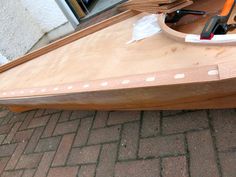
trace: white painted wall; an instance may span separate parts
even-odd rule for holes
[[[24,8],[19,0],[0,0],[0,37],[1,35],[0,44],[0,53],[5,56],[8,58],[6,59],[12,59],[22,55],[26,53],[35,43],[38,39],[42,37],[44,33],[43,32],[40,27],[38,23],[34,21],[34,20],[26,9]]]
[[[68,21],[64,15],[59,8],[55,1],[56,0],[21,0],[22,4],[29,12],[35,20],[36,21],[37,21],[39,25],[44,32],[48,32],[55,28],[64,24],[68,22]]]
[[[43,36],[48,35],[42,40],[41,46],[46,44],[55,39],[68,33],[73,31],[74,29],[63,14],[54,0],[0,0],[0,37],[1,35],[0,44],[0,53],[10,60],[14,59],[27,53]]]
[[[7,58],[0,53],[0,66],[4,64],[8,63],[8,62]]]

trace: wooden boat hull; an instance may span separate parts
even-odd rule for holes
[[[9,107],[11,110],[16,112],[40,108],[55,109],[66,109],[70,110],[79,109],[110,110],[157,110],[173,110],[196,109],[211,109],[236,108],[236,91],[230,88],[227,90],[225,89],[225,85],[231,85],[233,80],[227,80],[227,81],[197,84],[185,85],[179,86],[170,86],[159,88],[141,88],[125,90],[110,91],[98,92],[83,94],[75,94],[60,96],[54,96],[36,99],[34,98],[28,98],[23,102],[18,100],[4,101],[4,105]],[[199,95],[194,94],[190,95],[186,95],[185,93],[191,90],[196,91],[196,89],[205,90],[205,93],[199,93]],[[222,88],[227,92],[222,93]],[[209,89],[215,90],[209,93]],[[177,92],[173,92],[174,89]],[[229,89],[232,92],[228,92]],[[160,95],[161,92],[164,95]],[[178,94],[178,97],[175,95]]]
[[[106,81],[113,84],[105,89],[97,88],[100,83],[105,83],[102,80],[93,82],[93,86],[90,91],[75,93],[60,93],[44,96],[19,98],[13,98],[2,101],[0,99],[0,104],[7,105],[15,111],[19,111],[37,108],[68,109],[85,109],[108,110],[130,110],[141,109],[145,110],[158,109],[162,110],[193,109],[201,109],[236,108],[236,88],[233,86],[236,85],[236,69],[233,68],[236,62],[221,63],[217,66],[210,66],[193,69],[186,69],[184,75],[190,77],[190,81],[187,77],[176,78],[176,76],[181,76],[178,70],[166,73],[150,73],[145,75],[131,76],[128,78],[118,78]],[[132,83],[125,87],[122,82],[122,81],[129,79]],[[158,77],[158,80],[151,80],[155,77]],[[65,90],[68,85],[64,85]],[[59,87],[63,91],[63,86]],[[36,88],[34,92],[38,92]],[[166,84],[170,82],[173,84]],[[54,86],[50,89],[53,90]]]
[[[158,109],[162,110],[183,109],[199,109],[232,108],[236,108],[236,75],[235,46],[198,46],[186,44],[182,42],[176,42],[164,34],[160,34],[145,40],[130,45],[126,44],[131,37],[133,23],[146,14],[137,14],[137,12],[128,11],[124,13],[77,33],[21,58],[0,68],[0,105],[8,106],[12,110],[17,112],[40,108],[65,109],[81,109],[114,110]],[[108,49],[95,45],[97,43],[106,46]],[[90,46],[89,51],[83,44]],[[87,40],[96,43],[87,44]],[[101,53],[107,51],[108,54]]]

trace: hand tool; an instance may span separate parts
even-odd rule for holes
[[[177,10],[177,11],[171,14],[168,14],[165,21],[167,23],[176,23],[183,17],[187,15],[196,15],[201,16],[206,14],[206,12],[204,11],[191,10],[187,10],[181,9],[182,10]]]
[[[214,36],[215,35],[220,35],[225,34],[229,31],[235,29],[236,25],[236,24],[227,24],[228,21],[233,9],[235,5],[236,0],[226,0],[224,7],[220,15],[216,15],[211,18],[206,24],[201,34],[201,39],[204,40],[211,40]]]

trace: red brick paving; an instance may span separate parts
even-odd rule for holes
[[[53,135],[55,136],[58,135],[62,135],[68,133],[72,133],[76,131],[79,125],[80,121],[81,120],[75,120],[73,121],[69,121],[61,123],[58,123],[55,128]]]
[[[80,171],[79,169],[78,177],[93,177],[95,174],[96,165],[85,165],[81,166]]]
[[[214,128],[214,132],[215,132],[217,148],[221,151],[234,150],[236,146],[236,112],[233,110],[229,111],[214,111],[210,112],[212,116],[212,121]],[[223,120],[222,118],[223,116]]]
[[[190,167],[191,177],[196,177],[201,176],[210,177],[214,176],[215,177],[219,177],[219,170],[217,167],[217,158],[216,158],[211,135],[209,130],[204,130],[206,131],[196,132],[191,132],[187,134],[187,139],[190,156]]]
[[[44,126],[46,125],[50,117],[51,116],[43,116],[45,117],[41,117],[32,119],[28,127],[29,128],[34,128]]]
[[[118,125],[116,126],[115,126],[104,128],[99,129],[91,130],[90,136],[88,142],[88,144],[95,144],[106,143],[116,141],[120,139],[120,133],[121,127],[122,126]]]
[[[118,159],[121,160],[132,159],[136,159],[137,155],[138,144],[139,136],[139,122],[134,122],[136,123],[128,123],[123,125],[123,127],[120,144],[119,150],[119,154]]]
[[[43,156],[39,165],[38,166],[34,176],[37,177],[46,177],[47,175],[48,170],[49,170],[54,157],[55,152],[53,151],[49,152],[45,152]]]
[[[172,111],[116,112],[72,111],[40,110],[19,114],[7,113],[6,110],[0,110],[0,131],[0,172],[1,176],[32,177],[110,177],[212,177],[236,177],[236,144],[235,140],[236,116],[236,111],[232,109],[231,110],[191,111]],[[5,119],[10,120],[7,124]]]
[[[69,120],[72,113],[72,111],[63,111],[60,116],[59,122],[64,122]]]
[[[60,144],[58,147],[56,154],[53,161],[52,166],[61,166],[65,165],[67,158],[70,152],[73,141],[75,135],[73,134],[68,134],[63,136]]]
[[[22,154],[24,150],[24,147],[25,149],[27,143],[25,142],[21,142],[23,143],[19,143],[16,149],[12,155],[9,161],[8,162],[8,163],[5,169],[7,170],[11,170],[15,168],[15,167],[18,162],[18,161],[22,155]]]
[[[118,148],[118,144],[117,143],[113,143],[111,144],[107,144],[103,145],[100,155],[100,156],[96,171],[96,177],[108,177],[113,176],[113,172],[115,165],[117,153]]]
[[[2,173],[1,177],[21,177],[23,173],[23,171],[19,170],[17,171],[7,171]]]
[[[115,167],[115,177],[159,177],[160,175],[161,170],[160,165],[160,159],[154,159],[150,160],[142,160],[132,161],[122,162],[118,162]]]
[[[35,148],[38,144],[39,139],[40,140],[42,133],[44,129],[44,127],[39,127],[35,129],[33,134],[30,139],[24,152],[27,153],[33,153]]]
[[[100,111],[99,113],[98,111],[95,117],[94,123],[93,124],[93,128],[102,128],[106,126],[106,124],[109,114],[109,112],[104,112]]]
[[[28,141],[31,137],[32,134],[34,130],[32,129],[28,129],[30,130],[25,130],[16,132],[14,136],[11,141],[13,143],[15,142],[16,143]]]
[[[0,158],[3,157],[11,156],[14,152],[17,145],[18,144],[10,144],[8,145],[1,145],[0,148]]]
[[[34,154],[22,155],[17,163],[16,168],[17,169],[30,169],[38,167],[39,164],[43,154],[42,153],[38,154],[40,153],[36,153]]]
[[[83,118],[85,119],[81,120],[81,123],[79,129],[78,128],[77,134],[75,138],[74,145],[72,146],[77,147],[84,146],[87,142],[89,135],[90,129],[92,125],[93,119],[93,117],[88,117],[90,118]]]
[[[140,141],[139,148],[139,152],[138,154],[140,158],[145,158],[156,157],[174,155],[184,154],[186,153],[185,150],[184,135],[183,135],[179,134],[181,135],[162,136],[157,136],[157,137],[141,139]]]
[[[220,161],[222,166],[223,176],[231,177],[235,177],[236,175],[236,170],[235,166],[236,162],[236,152],[229,152],[225,153],[220,153],[219,158],[220,156]]]
[[[116,111],[118,112],[111,112],[109,115],[109,117],[107,123],[109,125],[123,124],[123,123],[135,121],[140,119],[140,112],[120,112]]]
[[[77,176],[78,168],[79,167],[60,167],[56,168],[51,168],[48,174],[48,177],[75,177]]]
[[[158,111],[146,111],[145,113],[144,111],[142,124],[141,135],[142,137],[146,137],[155,136],[159,134],[160,132],[160,112]]]
[[[42,137],[48,137],[52,136],[52,134],[54,130],[54,129],[56,126],[60,116],[60,114],[58,113],[54,114],[53,114],[45,128],[43,133]]]
[[[99,145],[96,145],[92,146],[88,146],[81,148],[72,148],[72,149],[67,162],[68,165],[86,164],[90,164],[95,163],[98,161],[99,154],[101,146]]]
[[[35,169],[28,169],[26,170],[25,170],[22,176],[23,177],[33,177],[35,172]]]
[[[34,151],[35,152],[40,152],[55,151],[57,148],[61,140],[61,137],[57,136],[58,137],[52,137],[48,138],[40,139]]]
[[[195,130],[200,130],[208,127],[208,121],[206,111],[198,111],[194,112],[191,112],[183,114],[172,116],[174,117],[169,117],[163,118],[163,129],[162,129],[164,134],[170,134],[181,133],[186,131]]]
[[[187,160],[185,156],[181,156],[177,157],[171,157],[163,158],[162,162],[162,166],[163,170],[162,173],[163,177],[188,177],[187,162]]]

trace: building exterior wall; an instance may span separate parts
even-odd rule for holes
[[[19,0],[0,0],[0,24],[1,22],[0,29],[0,37],[1,35],[0,44],[0,53],[9,59],[11,59],[15,58],[24,54],[34,45],[36,41],[42,37],[44,33],[43,32],[39,25],[30,15],[28,10],[24,8]]]
[[[63,14],[54,0],[0,0],[0,49],[0,53],[4,56],[9,60],[12,60],[18,57],[23,55],[32,49],[40,40],[44,42],[40,47],[61,36],[73,31],[74,29]],[[63,30],[59,30],[61,26]],[[46,36],[44,40],[41,39]],[[45,35],[50,34],[49,36]]]
[[[8,62],[7,58],[0,53],[0,66],[7,63]]]
[[[44,32],[48,32],[68,22],[68,21],[64,15],[61,11],[58,6],[54,0],[21,0],[22,4],[29,12],[34,19],[36,21],[37,21],[40,27]]]

